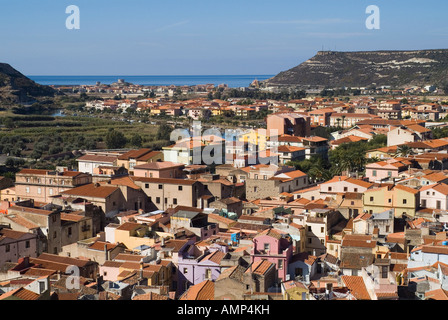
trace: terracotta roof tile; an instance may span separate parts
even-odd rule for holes
[[[371,300],[370,296],[365,285],[363,278],[360,276],[341,276],[342,280],[350,291],[353,296],[358,300]]]
[[[214,300],[214,282],[209,280],[207,280],[192,286],[181,296],[180,300]]]
[[[82,186],[61,192],[62,195],[69,195],[81,197],[106,198],[115,192],[120,189],[118,187],[106,186],[94,184],[89,184]]]

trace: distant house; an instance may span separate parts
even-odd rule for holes
[[[415,166],[417,162],[400,158],[402,159],[391,159],[377,162],[366,165],[366,177],[372,182],[380,181],[397,178],[401,178],[400,175],[404,172]]]
[[[444,183],[438,183],[436,184],[428,185],[424,186],[419,190],[420,196],[420,203],[421,207],[431,209],[444,210],[444,211],[448,210],[448,185]]]
[[[315,279],[318,272],[318,267],[320,268],[317,257],[309,254],[306,252],[302,252],[292,256],[290,261],[288,265],[288,275],[291,280],[297,280],[309,284],[311,280]]]
[[[183,164],[175,163],[168,161],[159,162],[155,162],[147,163],[146,164],[138,165],[133,168],[134,176],[138,177],[163,178],[183,178],[185,175],[183,171],[185,165]]]
[[[275,264],[277,271],[277,281],[285,281],[288,273],[288,265],[293,253],[292,239],[287,235],[274,229],[268,229],[256,235],[253,240],[253,248],[251,251],[251,259],[254,264],[262,260],[266,260]]]
[[[51,202],[51,197],[55,196],[64,191],[88,184],[92,182],[92,175],[83,172],[67,171],[60,172],[56,171],[31,169],[23,169],[16,174],[16,182],[15,187],[16,197],[23,200],[30,199],[41,202]]]
[[[22,232],[0,227],[0,266],[7,262],[17,262],[22,257],[36,257],[39,253],[38,248],[39,250],[38,237],[36,234],[26,232]]]
[[[396,186],[391,184],[367,190],[364,193],[364,209],[370,213],[380,213],[390,209],[394,210],[395,214],[395,217],[399,217],[403,216],[414,217],[420,202],[419,195],[419,191],[415,189],[397,184]]]
[[[117,161],[118,155],[103,155],[91,154],[87,154],[80,157],[76,160],[78,163],[78,171],[81,172],[88,173],[92,175],[94,174],[94,169],[103,166],[117,166]]]
[[[330,196],[336,198],[337,194],[350,192],[353,193],[362,193],[369,189],[371,189],[373,185],[372,183],[362,180],[353,178],[346,176],[335,176],[330,180],[320,184],[320,196]]]
[[[307,286],[302,283],[303,282],[292,280],[284,282],[282,282],[281,287],[284,301],[285,300],[310,300],[310,292]]]
[[[163,153],[159,151],[154,151],[148,148],[143,148],[135,150],[131,150],[117,157],[116,165],[122,167],[126,168],[131,173],[133,173],[134,168],[137,166],[159,161],[163,161]]]

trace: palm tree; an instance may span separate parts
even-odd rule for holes
[[[340,127],[340,123],[341,119],[339,118],[336,119],[337,123],[337,127]]]
[[[401,145],[397,147],[397,151],[395,153],[395,157],[407,157],[413,154],[413,151],[411,147],[407,145]]]

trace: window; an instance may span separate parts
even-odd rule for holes
[[[69,227],[67,233],[68,231],[68,236],[71,236],[72,234],[72,227]]]
[[[403,204],[407,204],[407,199],[403,199]]]
[[[370,197],[370,201],[373,202],[374,201],[374,197]]]
[[[188,268],[183,268],[183,274],[188,274]]]
[[[390,197],[388,200],[388,203],[392,203],[392,199]]]
[[[347,192],[348,191],[348,187],[344,187],[344,192]]]
[[[25,244],[26,249],[27,248],[30,248],[30,242],[28,239]]]
[[[269,243],[265,243],[264,246],[264,251],[269,251],[270,249],[270,244]]]
[[[355,203],[354,201],[351,201],[351,202],[352,207]]]
[[[49,194],[52,195],[53,195],[53,190],[51,187],[49,190]]]
[[[377,175],[377,171],[375,170],[373,170],[372,174],[375,178]]]
[[[160,197],[156,197],[156,203],[159,204],[160,204]]]
[[[43,293],[45,290],[45,282],[43,281],[39,281],[39,293]]]
[[[421,204],[421,206],[426,208],[426,199],[422,199]]]
[[[388,171],[388,177],[392,177],[392,172],[390,171]]]
[[[10,245],[8,244],[6,244],[6,249],[5,247],[6,251],[6,252],[10,252]]]
[[[312,238],[308,238],[308,243],[311,244],[312,242]]]
[[[55,214],[53,214],[52,217],[52,222],[56,222],[57,218]]]
[[[58,232],[54,231],[53,236],[54,239],[58,238],[57,237],[57,233]]]
[[[159,184],[158,187],[158,189],[163,189],[163,185],[161,184]]]
[[[328,191],[331,192],[332,191],[332,187],[328,187]]]
[[[26,193],[30,193],[30,188],[28,187],[26,187]]]
[[[211,269],[209,267],[207,270],[206,268],[205,277],[207,279],[211,279],[212,275]]]
[[[321,227],[321,233],[325,232],[324,231],[324,227]]]
[[[311,232],[312,230],[311,226],[308,226],[308,231]]]
[[[182,191],[183,189],[183,187],[182,186],[178,186],[178,191]]]
[[[145,184],[145,188],[148,189],[149,188],[149,184]]]
[[[37,189],[37,193],[40,194],[41,194],[41,189],[39,186]]]
[[[173,198],[173,204],[177,205],[177,198]]]
[[[325,244],[325,240],[323,239],[320,240],[320,241],[323,246]]]
[[[354,188],[354,192],[358,192],[358,188]]]
[[[441,209],[441,201],[439,200],[437,200],[436,205],[436,209]]]
[[[278,268],[279,270],[283,269],[283,260],[278,260]]]
[[[164,198],[164,203],[167,204],[168,202],[168,198]]]

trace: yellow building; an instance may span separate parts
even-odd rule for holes
[[[364,193],[363,199],[364,211],[371,213],[381,213],[388,210],[393,209],[395,217],[399,218],[403,216],[413,217],[415,216],[416,208],[419,203],[419,191],[412,188],[400,185],[391,185],[383,186],[378,188],[366,190]]]
[[[145,225],[137,223],[130,222],[126,222],[120,226],[115,229],[115,242],[123,243],[127,248],[132,249],[142,245],[152,246],[156,241],[152,238],[147,236],[150,235],[151,231],[148,225]]]
[[[290,281],[285,282],[281,283],[282,287],[283,300],[308,300],[309,298],[309,290],[303,283],[293,280]]]
[[[266,129],[259,129],[255,130],[252,130],[240,136],[239,141],[256,145],[258,145],[259,152],[260,151],[265,150],[267,145],[268,136],[267,132],[268,133]]]
[[[366,156],[367,158],[372,159],[376,158],[381,160],[384,159],[390,159],[394,157],[397,151],[397,146],[391,146],[389,147],[385,147],[367,151]]]

